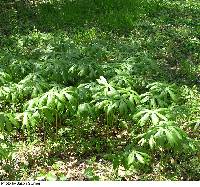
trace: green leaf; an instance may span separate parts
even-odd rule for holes
[[[157,100],[159,106],[162,107],[164,107],[168,104],[166,103],[161,99],[158,97]]]
[[[149,113],[147,113],[139,120],[139,124],[142,126],[146,124],[145,123],[149,120]]]
[[[46,94],[44,95],[39,99],[38,104],[39,102],[39,107],[42,107],[46,105],[48,95]]]
[[[174,136],[167,130],[165,130],[165,133],[168,141],[172,148],[173,146],[174,148],[174,146],[177,142],[175,140]]]
[[[150,105],[154,108],[156,108],[157,105],[156,104],[155,98],[151,98],[150,101]]]
[[[58,94],[57,96],[59,100],[63,103],[67,102],[66,101],[66,98],[64,94]]]
[[[82,115],[86,115],[90,113],[90,108],[92,107],[88,104],[90,103],[82,103],[84,104],[80,104],[78,107],[77,114]]]
[[[34,88],[33,88],[31,96],[31,98],[37,97],[38,93],[38,91],[36,87]]]
[[[118,93],[114,88],[110,87],[110,89],[107,93],[107,94],[109,97],[118,96]]]
[[[35,127],[37,123],[36,119],[31,115],[29,115],[29,119],[31,126],[31,128],[35,128]]]
[[[107,80],[102,76],[101,75],[99,80],[98,78],[97,81],[99,84],[108,85]]]
[[[3,131],[4,127],[5,119],[4,113],[0,113],[0,127]]]
[[[168,119],[163,115],[157,112],[156,115],[157,113],[157,117],[158,116],[165,121],[168,121]]]
[[[147,109],[143,110],[134,115],[134,117],[135,119],[139,117],[144,114],[149,112],[149,110],[145,110]]]
[[[56,181],[57,179],[57,177],[55,173],[51,172],[49,172],[46,176],[47,181]]]
[[[93,178],[95,174],[94,173],[93,169],[90,167],[88,168],[86,168],[84,172],[85,175],[89,178]]]
[[[9,114],[7,115],[9,119],[9,120],[15,127],[19,128],[20,126],[18,121],[16,120],[14,115],[13,114]]]
[[[8,118],[6,116],[5,118],[5,123],[7,131],[10,132],[13,130],[12,125]]]
[[[116,109],[117,108],[119,107],[119,101],[117,101],[113,103],[112,106],[112,107]]]
[[[69,179],[69,177],[63,174],[59,177],[60,182],[61,181],[68,181]]]
[[[112,110],[114,109],[114,105],[110,104],[111,105],[108,105],[106,113],[107,113],[108,116],[110,114],[115,112]]]
[[[149,101],[149,99],[150,99],[148,95],[146,96],[143,98],[142,97],[141,103],[147,103],[145,102]]]
[[[168,92],[173,101],[177,101],[177,96],[169,89],[168,88]]]
[[[39,111],[37,110],[38,111],[34,112],[32,116],[37,119],[39,119],[41,117]]]
[[[158,116],[154,113],[151,114],[151,119],[154,126],[156,126],[158,124],[159,120]]]
[[[163,135],[164,129],[161,127],[160,127],[154,136],[156,138],[162,137]]]
[[[64,94],[69,101],[70,103],[74,103],[76,101],[75,97],[71,95],[68,93],[64,93]]]
[[[56,109],[56,104],[57,100],[55,94],[49,94],[48,97],[47,101],[47,105],[45,105],[49,108]]]
[[[65,106],[64,105],[62,102],[58,101],[57,104],[57,110],[61,112],[64,111]]]
[[[135,156],[139,162],[144,164],[145,162],[144,157],[140,154],[136,152],[135,155]]]
[[[153,149],[153,148],[156,143],[153,136],[151,136],[149,140],[149,144],[151,149]]]
[[[121,114],[127,114],[128,112],[127,105],[122,99],[119,106],[119,110]]]
[[[101,109],[105,106],[103,105],[106,105],[107,101],[103,100],[105,101],[97,102],[95,105],[95,107],[99,109]]]
[[[127,159],[128,165],[131,165],[135,160],[135,151],[133,151],[128,155]]]
[[[35,108],[38,103],[38,98],[34,98],[34,99],[29,100],[26,106],[28,107],[25,107],[29,110],[35,109],[34,108],[34,106]]]
[[[43,107],[42,110],[42,112],[46,118],[48,122],[53,122],[54,118],[53,115],[52,110],[46,107]]]
[[[17,100],[17,94],[15,93],[11,93],[12,102],[16,102]]]
[[[170,127],[170,129],[173,134],[174,135],[180,140],[184,139],[183,138],[183,137],[180,132],[173,127]]]
[[[23,125],[24,127],[28,125],[28,112],[24,112],[23,115]]]

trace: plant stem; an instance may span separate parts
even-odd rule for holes
[[[58,130],[58,118],[57,120],[58,117],[56,112],[56,140],[57,142]]]

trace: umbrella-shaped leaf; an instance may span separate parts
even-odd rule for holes
[[[82,105],[81,103],[78,107],[78,114],[88,113],[90,108],[90,105],[87,103],[83,103]]]

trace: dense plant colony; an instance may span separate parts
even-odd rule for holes
[[[7,180],[76,180],[200,180],[199,152],[200,94],[198,82],[199,64],[199,27],[195,23],[196,13],[200,11],[198,1],[183,1],[182,5],[179,1],[146,1],[141,5],[137,4],[138,15],[131,16],[130,1],[117,1],[116,6],[123,6],[119,13],[124,16],[117,20],[112,18],[118,12],[111,1],[90,3],[89,12],[85,12],[87,23],[83,27],[81,18],[84,14],[82,1],[67,1],[65,5],[58,1],[45,2],[35,1],[35,5],[30,3],[22,18],[29,20],[32,13],[29,6],[34,6],[34,11],[38,11],[33,20],[34,29],[26,30],[26,23],[21,23],[14,14],[9,18],[18,22],[11,34],[7,25],[1,28],[0,72],[0,180]],[[78,11],[69,15],[63,14],[65,19],[57,23],[46,16],[43,21],[40,16],[48,13],[44,10],[54,8],[55,13],[60,10],[65,11],[67,4]],[[98,27],[90,18],[91,14],[98,16],[99,6],[106,15],[107,20],[97,20]],[[79,165],[83,161],[84,174],[79,173],[79,176],[70,175],[70,170]],[[64,30],[66,20],[73,25],[68,30]],[[73,20],[82,26],[76,28],[73,24]],[[20,5],[16,11],[21,14]],[[25,27],[22,33],[20,23]],[[66,165],[72,161],[71,167]],[[110,29],[115,28],[116,33]],[[76,160],[70,161],[71,157]],[[10,5],[4,3],[5,7]],[[40,26],[36,24],[36,19]]]

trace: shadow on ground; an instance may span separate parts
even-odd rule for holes
[[[125,44],[118,38],[118,42],[116,51],[120,52],[124,52],[125,48],[130,52],[125,58],[130,58],[142,52],[155,61],[153,62],[163,69],[166,78],[171,81],[177,80],[184,83],[193,84],[198,83],[199,79],[198,77],[199,47],[198,16],[199,11],[198,4],[181,3],[170,1],[148,1],[148,3],[143,1],[121,0],[70,0],[64,1],[60,0],[48,1],[44,2],[40,0],[34,1],[26,0],[22,1],[5,0],[1,2],[1,13],[0,31],[2,38],[1,45],[5,46],[10,44],[3,42],[4,36],[11,36],[14,34],[25,35],[35,30],[45,33],[49,33],[53,36],[55,32],[67,32],[72,35],[80,35],[81,40],[84,32],[94,28],[99,32],[114,33],[116,34],[108,34],[110,37],[107,43],[113,43],[117,36],[125,36],[133,41]],[[103,48],[107,48],[107,44],[100,44],[97,48],[101,51]],[[144,67],[146,62],[141,61],[141,67]],[[132,50],[134,44],[138,46]],[[92,55],[97,58],[96,54]],[[157,65],[153,65],[153,69]]]

